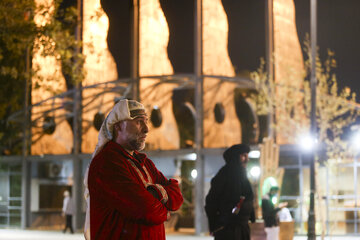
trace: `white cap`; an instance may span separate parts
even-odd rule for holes
[[[137,117],[142,116],[146,116],[146,112],[144,106],[140,103],[134,100],[122,99],[117,102],[113,108],[104,121],[101,127],[99,132],[97,148],[103,146],[103,141],[105,145],[105,143],[113,138],[113,128],[114,124],[120,121],[127,120],[131,120]],[[95,150],[94,154],[97,151]],[[93,155],[93,157],[97,154]]]

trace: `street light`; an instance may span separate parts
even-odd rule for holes
[[[259,166],[253,166],[250,170],[250,174],[252,178],[257,180],[259,178],[261,171]]]
[[[311,95],[311,112],[310,117],[311,133],[314,137],[317,135],[316,116],[316,89],[317,85],[316,72],[316,68],[317,34],[317,0],[310,0],[310,33],[311,55],[311,75],[310,79]],[[316,238],[315,222],[316,222],[315,218],[314,201],[314,195],[316,190],[315,187],[315,154],[316,148],[311,152],[310,169],[310,201],[308,223],[308,240],[315,240]]]
[[[360,132],[355,133],[352,137],[351,142],[351,144],[353,148],[356,152],[360,152]]]
[[[309,153],[315,150],[317,146],[317,141],[315,137],[310,134],[305,134],[307,135],[301,135],[299,138],[299,143],[302,150]]]
[[[250,151],[248,155],[250,159],[251,158],[259,158],[261,154],[259,150],[254,150]]]
[[[198,178],[197,177],[197,170],[195,169],[194,168],[191,172],[191,177],[194,179]]]
[[[316,236],[315,227],[315,216],[314,205],[315,183],[315,154],[318,146],[318,142],[315,136],[315,131],[313,130],[312,129],[311,133],[305,134],[298,137],[298,144],[303,152],[307,155],[309,156],[310,164],[310,203],[308,219],[308,239],[315,240]]]

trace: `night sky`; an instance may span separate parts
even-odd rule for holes
[[[335,52],[335,59],[337,62],[337,67],[334,71],[337,77],[338,83],[341,88],[347,86],[357,93],[357,101],[360,102],[360,80],[359,76],[360,70],[360,6],[360,0],[318,0],[318,23],[317,27],[318,31],[317,35],[320,58],[323,62],[327,55],[327,50],[329,49]],[[310,33],[310,0],[294,0],[296,8],[296,20],[299,39],[301,44],[304,42],[306,33]]]

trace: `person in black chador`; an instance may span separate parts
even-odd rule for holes
[[[208,219],[210,233],[215,236],[215,240],[250,240],[250,235],[249,220],[254,223],[255,219],[255,215],[253,205],[253,192],[249,181],[247,177],[246,168],[248,161],[248,154],[250,150],[249,146],[242,144],[234,145],[225,151],[223,155],[226,163],[211,181],[211,187],[207,196],[206,197],[205,209]]]
[[[262,213],[265,224],[265,231],[267,236],[266,240],[278,240],[279,238],[279,230],[280,232],[279,224],[279,220],[277,214],[281,209],[287,206],[287,202],[283,202],[279,204],[277,208],[276,209],[272,200],[277,194],[280,188],[276,186],[272,186],[269,191],[269,193],[263,196],[262,201]]]

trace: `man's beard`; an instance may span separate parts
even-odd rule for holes
[[[131,134],[129,141],[129,145],[131,146],[132,150],[140,151],[144,149],[145,147],[145,141],[143,141],[139,139],[138,135],[134,134],[132,136]]]

